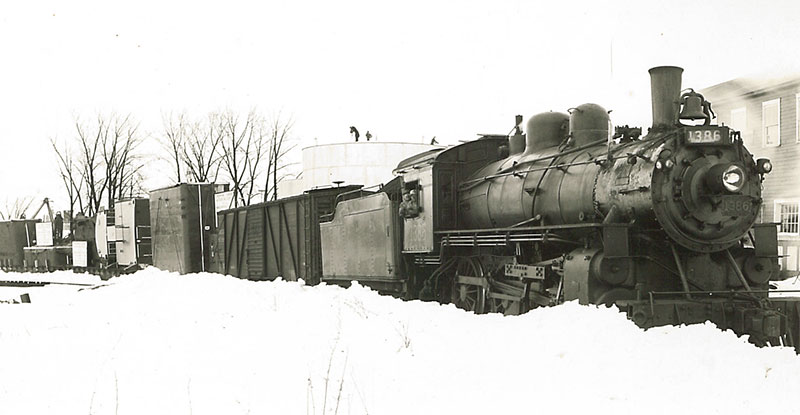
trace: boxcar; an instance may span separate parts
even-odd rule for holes
[[[322,273],[322,265],[319,230],[320,218],[332,214],[338,195],[343,197],[353,192],[359,193],[360,186],[345,186],[333,188],[314,189],[297,196],[222,211],[218,213],[218,228],[214,243],[214,270],[220,273],[251,280],[270,280],[279,277],[291,281],[302,279],[310,284],[319,283]]]
[[[153,265],[161,269],[183,274],[196,272],[209,271],[211,244],[210,239],[214,231],[214,184],[181,184],[150,192],[150,228],[152,240]]]

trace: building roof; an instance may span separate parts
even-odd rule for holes
[[[729,99],[755,98],[773,91],[783,89],[800,87],[800,73],[784,73],[786,74],[745,77],[737,78],[702,89],[700,93],[708,97],[713,97],[722,104]]]

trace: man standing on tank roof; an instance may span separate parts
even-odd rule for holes
[[[54,239],[61,240],[63,235],[63,218],[60,212],[57,212],[55,217],[53,220],[53,227]]]

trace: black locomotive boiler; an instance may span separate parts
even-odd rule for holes
[[[431,298],[477,312],[521,313],[533,308],[577,299],[580,303],[616,305],[641,327],[710,321],[741,334],[749,334],[754,342],[799,346],[800,298],[769,298],[769,282],[778,278],[777,227],[771,223],[755,223],[760,208],[762,179],[772,170],[769,160],[755,160],[736,130],[714,124],[710,103],[692,89],[681,91],[681,67],[651,68],[653,125],[643,137],[639,128],[618,127],[613,134],[608,112],[597,104],[583,104],[564,113],[551,112],[535,115],[528,121],[524,135],[519,127],[510,136],[487,136],[439,151],[424,153],[401,162],[394,173],[399,177],[378,193],[340,202],[331,222],[320,224],[323,261],[323,280],[340,283],[357,280],[381,290],[412,298]]]

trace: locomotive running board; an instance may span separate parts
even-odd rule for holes
[[[607,228],[612,227],[616,229],[630,226],[622,224],[605,224],[592,222],[588,223],[545,226],[512,227],[465,230],[436,231],[435,235],[441,238],[441,245],[454,247],[502,246],[522,242],[553,242],[580,245],[579,241],[567,239],[554,234],[552,232],[575,230],[591,228]]]

